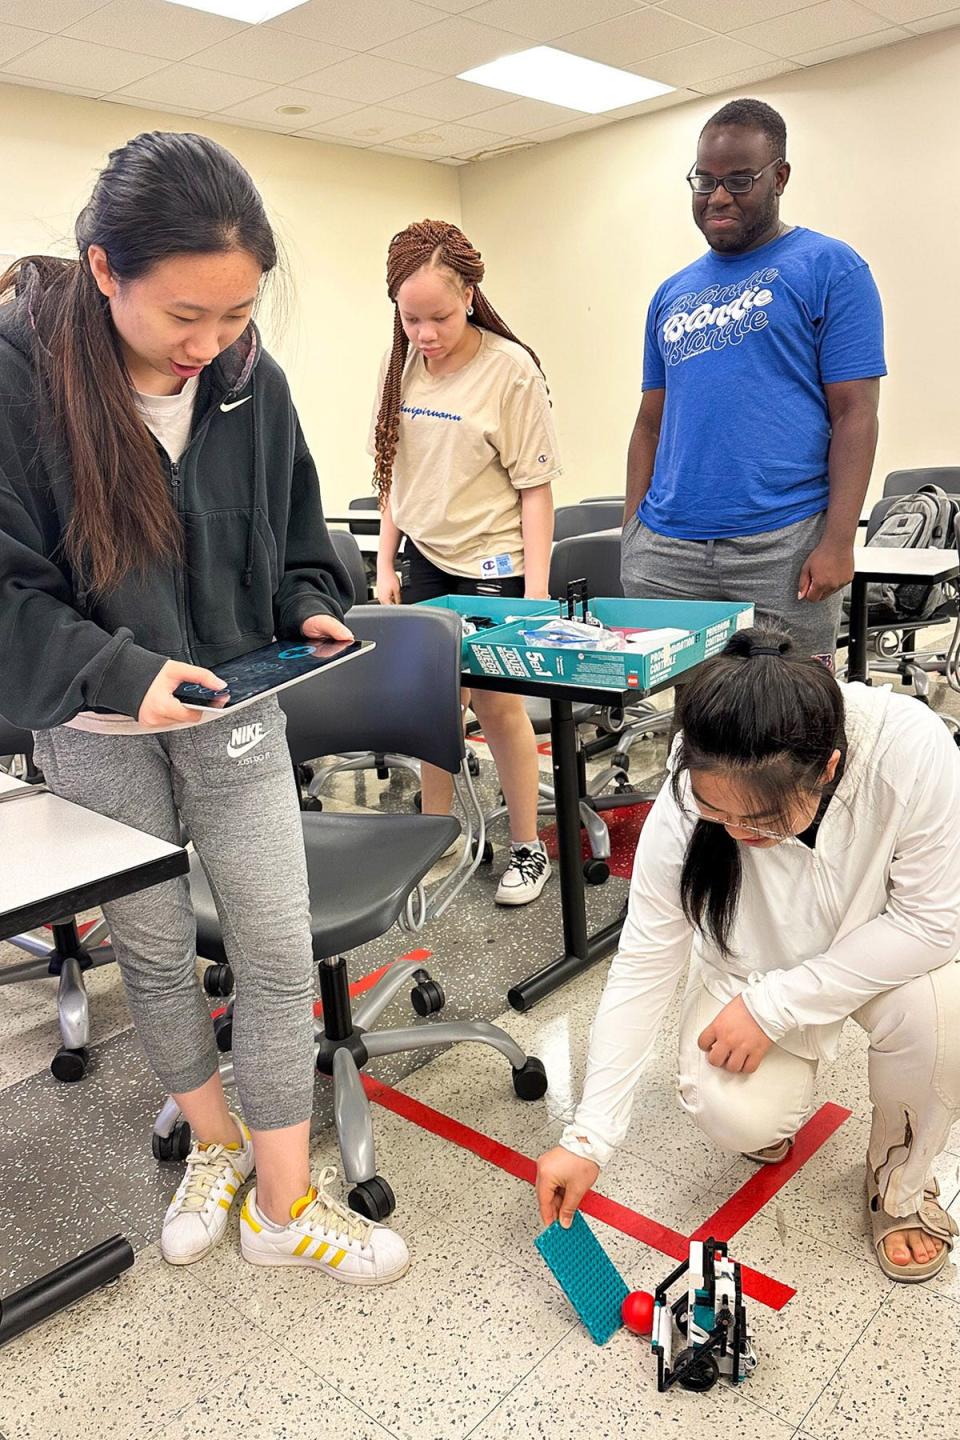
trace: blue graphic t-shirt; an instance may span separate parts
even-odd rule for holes
[[[666,389],[664,412],[651,487],[637,511],[643,523],[657,533],[684,539],[706,539],[762,533],[802,521],[826,508],[828,495],[827,459],[831,430],[823,385],[885,375],[881,302],[867,263],[846,244],[801,226],[757,249],[737,256],[708,253],[660,285],[648,309],[642,389]]]

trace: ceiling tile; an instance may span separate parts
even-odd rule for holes
[[[695,88],[702,94],[719,94],[725,91],[742,90],[762,81],[774,78],[801,68],[799,64],[791,60],[772,59],[765,64],[699,82]]]
[[[622,67],[630,66],[644,58],[698,42],[706,38],[706,30],[658,9],[645,9],[568,34],[557,42],[558,48],[605,63]]]
[[[100,93],[128,85],[143,78],[159,67],[156,59],[63,37],[58,36],[49,38],[4,66],[7,71],[28,75],[33,78],[48,81],[55,85],[62,81],[67,84],[93,89]]]
[[[431,7],[451,14],[467,11],[475,6],[479,0],[429,0]]]
[[[909,28],[913,33],[925,33],[960,24],[960,8],[910,23]]]
[[[74,25],[65,33],[72,38],[170,60],[182,59],[245,28],[238,22],[181,6],[174,9],[164,0],[113,0],[108,4]]]
[[[477,128],[451,123],[435,125],[420,131],[415,131],[398,138],[396,145],[408,153],[417,155],[438,156],[469,152],[474,153],[495,147],[505,141],[503,136]]]
[[[318,43],[303,37],[258,25],[252,27],[193,56],[193,62],[201,66],[278,84],[284,84],[351,56],[351,52],[342,47]]]
[[[34,88],[50,90],[60,93],[79,95],[91,98],[99,98],[99,90],[67,85],[61,82],[54,83],[33,79],[29,77],[0,73],[0,85],[10,85],[27,88]]]
[[[423,28],[437,21],[437,10],[411,0],[309,0],[267,22],[267,26],[353,50],[365,50]]]
[[[320,127],[296,132],[291,138],[315,141],[333,146],[345,146],[362,150],[368,150],[372,148],[369,143],[356,141],[343,137],[327,134]]]
[[[298,87],[322,94],[369,104],[378,102],[422,86],[436,78],[432,72],[400,64],[366,53],[357,55],[308,75],[298,77]]]
[[[219,110],[249,98],[266,88],[262,82],[186,64],[169,66],[134,84],[128,84],[123,89],[124,98],[144,101],[160,106],[171,104],[186,107],[198,107],[205,113],[212,110]]]
[[[347,115],[312,128],[322,129],[328,136],[339,136],[370,145],[382,145],[409,133],[413,129],[429,128],[431,122],[426,117],[414,117],[407,113],[394,111],[386,107],[372,106],[362,108]]]
[[[612,121],[630,118],[691,100],[699,98],[698,91],[677,88],[667,94],[656,96],[629,106],[621,107],[604,113],[600,118]]]
[[[612,122],[607,116],[590,115],[592,116],[582,116],[575,120],[547,127],[540,130],[526,133],[522,139],[542,143],[594,129],[602,128]]]
[[[584,0],[526,0],[518,5],[517,0],[487,0],[470,11],[468,17],[471,21],[490,25],[542,43],[583,28],[585,18],[589,17],[592,25],[626,13],[636,13],[637,6],[629,0],[590,0],[589,6],[585,6]]]
[[[440,120],[455,120],[503,105],[515,98],[511,93],[453,78],[446,78],[392,98],[390,103],[394,108]]]
[[[766,52],[727,37],[717,37],[628,67],[650,78],[679,87],[697,85],[702,81],[762,65],[772,57]]]
[[[900,24],[924,20],[956,10],[955,0],[863,0],[865,7],[892,22]]]
[[[0,0],[0,22],[32,28],[50,33],[56,33],[74,24],[85,16],[106,4],[108,0]]]
[[[47,35],[37,31],[0,23],[0,63],[12,59],[48,39]]]
[[[122,92],[117,91],[105,96],[99,97],[103,103],[115,104],[140,109],[152,109],[161,108],[139,98],[125,96]],[[204,110],[165,101],[162,107],[163,112],[197,118],[205,117],[208,112]]]
[[[477,122],[480,126],[500,134],[519,136],[535,130],[581,118],[585,112],[532,99],[523,98],[477,115]]]
[[[659,0],[660,8],[686,19],[722,33],[780,16],[818,2],[818,0]]]
[[[349,101],[329,98],[296,88],[278,87],[228,107],[219,112],[225,117],[269,124],[271,128],[291,133],[340,117],[356,107]],[[299,115],[283,115],[278,113],[278,108],[284,106],[304,106],[307,113]]]
[[[853,0],[823,0],[823,2],[775,19],[737,30],[736,37],[777,55],[787,57],[815,48],[833,44],[883,29],[885,23]]]
[[[801,66],[810,66],[879,48],[911,38],[910,31],[898,27],[891,27],[874,34],[845,41],[835,45],[820,48],[794,56],[794,60]]]
[[[467,18],[455,17],[444,20],[406,37],[378,47],[374,53],[395,60],[432,69],[440,74],[453,75],[526,48],[525,43],[515,35],[473,22]]]

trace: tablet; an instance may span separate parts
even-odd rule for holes
[[[374,648],[372,641],[305,641],[276,642],[221,664],[209,667],[226,682],[227,690],[215,691],[192,682],[182,683],[174,692],[175,697],[185,704],[206,711],[228,711],[232,713],[257,700],[286,688]]]

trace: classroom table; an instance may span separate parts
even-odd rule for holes
[[[854,551],[855,571],[850,594],[847,680],[866,682],[868,674],[867,646],[868,636],[868,585],[872,583],[895,583],[920,580],[934,584],[957,578],[960,573],[960,555],[955,551],[933,548],[897,549],[878,546],[856,546]],[[890,629],[908,628],[891,623]]]
[[[184,850],[52,795],[43,788],[0,773],[0,939],[57,920],[188,872],[189,860]],[[117,1235],[0,1300],[0,1345],[119,1275],[133,1264],[133,1249],[124,1237]]]

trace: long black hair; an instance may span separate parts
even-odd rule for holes
[[[124,282],[143,278],[161,261],[180,255],[246,251],[267,275],[277,263],[277,246],[259,194],[248,173],[234,156],[208,137],[190,133],[145,132],[112,153],[75,225],[76,261],[34,255],[16,262],[0,280],[0,297],[13,288],[27,292],[34,323],[39,400],[69,456],[74,508],[65,539],[65,556],[96,592],[110,591],[128,574],[181,554],[182,533],[153,440],[137,412],[110,309],[91,272],[87,251],[92,244],[103,247],[112,273]]]
[[[781,630],[752,628],[734,634],[721,654],[703,664],[682,692],[679,708],[680,735],[672,781],[673,798],[683,806],[684,777],[691,771],[718,773],[742,783],[770,817],[772,829],[786,830],[793,802],[802,793],[822,794],[823,776],[835,751],[846,752],[843,697],[834,676],[818,660],[797,656],[790,638]],[[714,941],[722,954],[730,954],[730,935],[741,891],[742,873],[739,846],[722,825],[700,820],[696,824],[687,847],[680,881],[681,901],[686,918]]]

